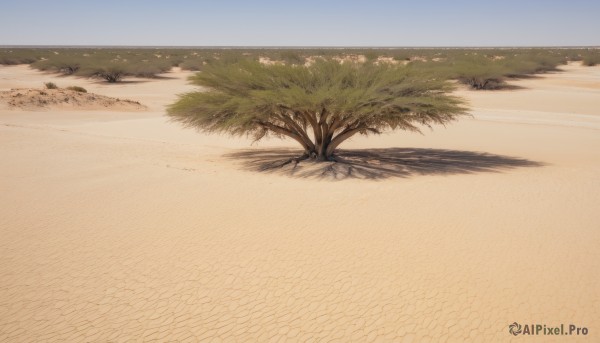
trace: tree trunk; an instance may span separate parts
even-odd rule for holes
[[[317,155],[317,159],[320,161],[325,161],[327,156],[326,155],[326,149],[327,145],[325,142],[321,142],[321,143],[318,147]]]
[[[315,160],[318,161],[332,161],[333,159],[332,154],[333,156],[332,152],[329,152],[329,147],[331,143],[331,139],[327,136],[322,138],[320,144],[316,145],[315,148]]]
[[[311,159],[318,162],[327,161],[335,161],[334,154],[335,149],[343,142],[357,133],[367,130],[367,127],[356,122],[334,118],[328,122],[329,113],[324,108],[319,119],[310,112],[306,111],[293,112],[302,116],[313,130],[314,139],[312,141],[307,133],[306,128],[307,125],[301,126],[302,123],[298,123],[285,112],[277,114],[279,120],[284,123],[278,124],[261,121],[256,123],[264,128],[285,136],[292,138],[302,145],[304,152],[302,156],[298,161],[305,159]],[[339,131],[344,125],[345,129]]]

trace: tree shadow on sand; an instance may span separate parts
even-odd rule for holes
[[[383,149],[371,149],[339,150],[336,155],[336,162],[315,162],[307,160],[297,163],[293,158],[300,155],[299,150],[285,149],[274,149],[246,150],[225,155],[226,158],[239,161],[244,170],[279,174],[302,178],[325,179],[367,179],[376,180],[394,177],[404,178],[421,175],[440,175],[467,174],[487,172],[501,172],[522,167],[542,167],[543,163],[532,161],[525,159],[479,152],[435,149],[407,148],[387,148]]]

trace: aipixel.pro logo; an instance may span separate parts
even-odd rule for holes
[[[567,325],[561,324],[557,326],[549,326],[545,324],[526,324],[522,325],[516,322],[514,322],[508,326],[509,332],[510,334],[515,336],[520,335],[565,335],[587,335],[589,331],[587,327],[580,327],[573,324],[568,324],[568,330],[565,329]]]

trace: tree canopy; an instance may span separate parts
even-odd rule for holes
[[[182,95],[179,100],[168,108],[169,116],[187,126],[210,132],[223,132],[235,135],[252,135],[256,141],[268,135],[292,138],[300,144],[304,150],[303,158],[314,158],[321,161],[334,160],[334,153],[340,144],[356,134],[378,134],[386,130],[400,130],[419,131],[424,126],[447,123],[466,113],[463,100],[449,94],[452,84],[423,69],[399,65],[364,63],[341,63],[329,60],[319,60],[311,65],[266,65],[253,61],[241,61],[234,64],[212,63],[190,79],[204,89]]]

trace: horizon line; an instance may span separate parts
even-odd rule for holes
[[[521,45],[475,46],[476,45],[459,46],[371,46],[353,45],[349,46],[337,46],[317,45],[313,46],[307,45],[292,46],[278,45],[271,46],[265,45],[250,45],[246,46],[242,45],[172,45],[55,45],[51,44],[45,45],[32,45],[34,44],[20,45],[8,44],[6,45],[0,45],[0,48],[148,48],[195,49],[508,49],[531,48],[543,49],[544,48],[566,49],[581,48],[588,48],[599,49],[600,45]]]

